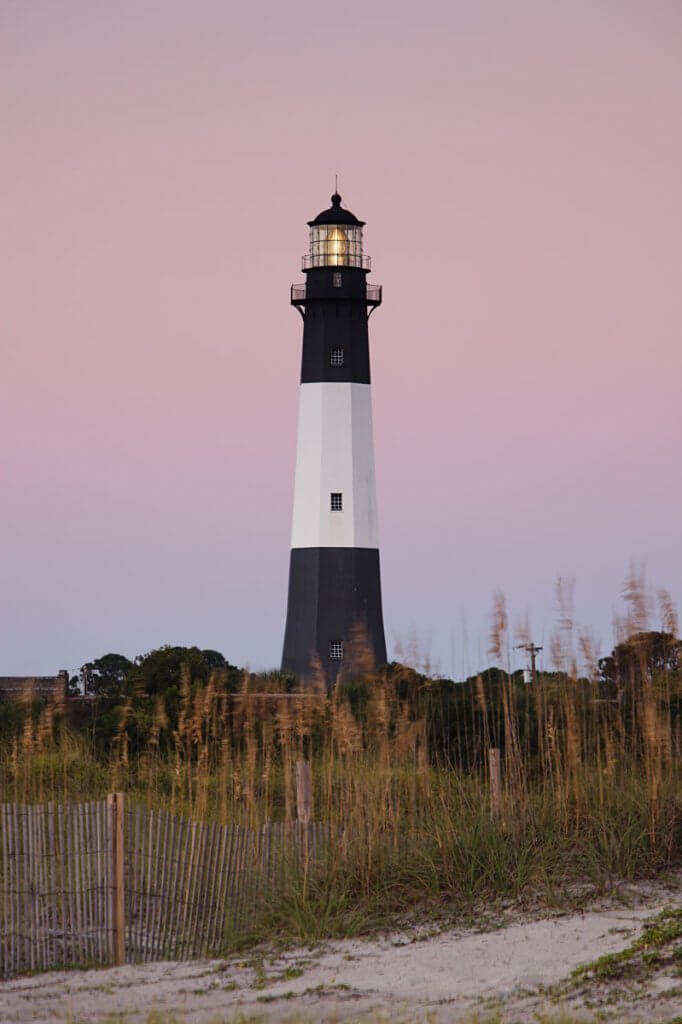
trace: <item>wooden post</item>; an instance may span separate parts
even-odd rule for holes
[[[122,966],[125,962],[125,931],[124,908],[124,879],[123,868],[124,864],[123,821],[124,806],[123,793],[119,792],[108,795],[107,800],[111,810],[110,817],[110,825],[112,832],[112,916],[114,935],[113,953],[115,966]]]
[[[296,784],[297,816],[300,823],[306,825],[310,825],[312,818],[312,780],[310,763],[307,761],[296,761]]]
[[[490,795],[491,813],[494,819],[499,819],[501,814],[502,802],[501,767],[500,748],[489,748],[488,753],[490,788]]]

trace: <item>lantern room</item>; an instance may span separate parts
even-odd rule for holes
[[[320,267],[353,267],[368,271],[371,266],[370,258],[363,255],[362,231],[364,223],[356,218],[351,212],[341,207],[341,196],[336,192],[331,198],[332,206],[318,215],[313,221],[308,222],[310,230],[309,241],[309,253],[303,257],[303,270]]]

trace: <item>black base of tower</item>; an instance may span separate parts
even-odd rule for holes
[[[282,663],[282,671],[291,671],[304,681],[313,679],[318,658],[328,687],[334,686],[335,680],[386,663],[386,652],[381,597],[379,549],[318,547],[291,549],[288,603]],[[343,642],[343,660],[331,658],[332,643]]]

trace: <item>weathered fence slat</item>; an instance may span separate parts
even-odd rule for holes
[[[63,890],[65,903],[64,948],[64,956],[72,963],[78,963],[74,938],[76,930],[74,915],[74,899],[72,878],[73,874],[73,852],[69,838],[70,830],[70,819],[69,808],[67,804],[60,809],[62,837],[62,863],[64,875],[64,886]]]
[[[91,801],[88,817],[88,833],[91,893],[91,929],[93,957],[96,962],[101,962],[101,952],[99,946],[100,933],[99,894],[98,853],[97,822],[96,814],[97,810],[97,802]]]
[[[82,835],[82,804],[72,804],[71,808],[73,833],[74,889],[77,911],[77,937],[79,945],[79,959],[83,958],[87,960],[88,953],[87,946],[85,889],[84,867],[82,853],[83,848]]]
[[[161,897],[159,882],[159,870],[162,853],[159,838],[159,831],[160,823],[158,810],[150,809],[149,814],[149,829],[150,833],[148,853],[148,904],[146,912],[146,930],[147,934],[146,957],[147,962],[153,960],[154,936],[154,917],[158,901]]]
[[[96,883],[95,898],[96,946],[98,963],[105,963],[103,939],[103,930],[104,918],[102,902],[102,872],[101,849],[100,808],[99,802],[95,801],[93,805],[93,833],[95,847],[94,862],[94,867]]]
[[[95,844],[93,839],[94,809],[94,802],[89,802],[85,805],[84,820],[84,827],[86,847],[86,863],[88,891],[88,925],[90,956],[95,963],[98,959],[97,950],[96,879],[94,855],[95,851]]]
[[[150,914],[153,898],[152,862],[154,839],[154,809],[146,809],[147,822],[143,834],[146,847],[144,863],[145,871],[145,883],[142,889],[144,907],[141,916],[143,924],[143,936],[142,959],[146,962],[150,957],[150,944],[151,940],[150,927]]]
[[[159,959],[159,949],[161,922],[161,911],[165,889],[165,881],[167,858],[167,846],[165,842],[166,818],[165,813],[161,808],[158,812],[157,842],[159,847],[158,852],[159,867],[157,867],[158,887],[152,915],[152,943],[149,957],[153,960]]]
[[[124,811],[123,794],[119,792],[114,795],[113,847],[114,851],[114,929],[115,935],[114,962],[117,966],[125,963],[125,913],[124,890]]]
[[[77,844],[79,852],[78,859],[79,881],[82,903],[82,914],[81,925],[84,950],[84,954],[86,961],[91,959],[90,937],[89,888],[86,823],[87,809],[87,804],[77,804],[76,809],[76,828]]]
[[[134,816],[135,822],[133,836],[133,873],[130,880],[135,880],[130,889],[133,900],[133,910],[134,934],[133,941],[134,961],[139,963],[142,941],[142,924],[141,920],[142,902],[142,889],[144,874],[144,862],[142,808],[138,803],[134,810]]]
[[[244,842],[245,834],[241,826],[235,826],[235,846],[230,884],[234,931],[239,933],[242,929],[241,911],[244,894],[244,887],[242,883],[242,870],[244,858]]]
[[[202,943],[199,955],[210,955],[212,948],[212,928],[215,917],[215,909],[217,902],[218,884],[219,880],[218,869],[219,865],[218,856],[220,841],[220,832],[218,824],[214,822],[209,825],[209,838],[206,865],[206,889],[207,897],[202,929]]]
[[[45,821],[45,809],[41,807],[34,807],[34,820],[36,851],[36,888],[38,924],[40,940],[39,947],[40,966],[44,970],[48,963],[48,930],[46,910],[46,899],[47,887],[45,878],[46,862],[43,828]]]
[[[20,807],[15,805],[13,809],[14,823],[15,847],[14,851],[15,859],[15,881],[17,896],[17,924],[19,940],[19,969],[23,970],[30,966],[30,923],[27,917],[27,901],[24,889],[25,882],[23,846],[24,841],[23,820]]]
[[[169,883],[173,866],[173,828],[175,816],[164,810],[164,874],[161,892],[166,893],[170,891]],[[168,905],[162,898],[159,902],[159,944],[157,952],[157,959],[162,959],[167,955],[166,949],[169,920]]]
[[[208,823],[204,825],[205,835],[204,854],[202,868],[202,903],[199,915],[199,925],[196,932],[195,957],[208,953],[208,926],[215,897],[213,865],[215,838],[215,823]]]
[[[106,804],[98,803],[97,819],[99,842],[99,861],[100,883],[101,915],[102,963],[112,963],[110,940],[110,911],[108,865],[108,840],[109,832],[106,826]]]
[[[228,825],[218,825],[218,845],[216,874],[217,880],[217,894],[212,933],[212,942],[215,947],[224,937],[227,926],[227,883],[229,868],[229,861],[231,854],[231,833]]]
[[[164,887],[164,892],[174,893],[175,889],[176,872],[175,859],[176,816],[168,813],[165,841],[167,848],[167,883]],[[163,904],[162,924],[160,931],[159,958],[165,958],[170,957],[170,946],[172,930],[172,905],[169,901]]]
[[[23,913],[23,905],[20,851],[20,839],[18,809],[15,804],[11,809],[12,847],[12,882],[14,894],[16,947],[16,958],[15,969],[19,971],[24,970],[25,958],[25,932],[26,928]]]
[[[154,841],[150,849],[150,875],[152,883],[150,905],[148,909],[148,934],[147,959],[153,962],[155,954],[156,932],[156,917],[159,904],[162,898],[163,891],[161,884],[160,872],[163,861],[163,850],[161,842],[161,828],[162,824],[161,813],[158,809],[152,812],[154,816]]]
[[[305,821],[305,806],[297,821],[269,823],[256,830],[246,826],[196,822],[164,810],[149,809],[138,803],[125,808],[122,795],[116,792],[105,800],[41,805],[0,804],[0,976],[5,977],[29,969],[49,969],[67,964],[120,963],[217,954],[224,946],[226,935],[244,933],[265,901],[294,882],[295,875],[323,856],[329,843],[329,827]]]
[[[71,871],[71,889],[73,901],[74,913],[73,941],[74,947],[74,962],[80,962],[83,957],[83,946],[82,937],[83,933],[81,899],[81,879],[79,858],[80,852],[77,834],[78,805],[68,805],[68,835],[70,840],[69,863]]]
[[[219,947],[225,931],[226,923],[226,881],[228,876],[231,835],[228,825],[217,825],[218,838],[216,860],[216,896],[212,926],[210,932],[209,942],[213,948]]]
[[[62,955],[66,960],[68,921],[65,866],[65,853],[63,827],[63,808],[60,804],[56,806],[55,828],[56,837],[55,848],[59,851],[58,862],[58,873],[60,893],[59,898],[61,945]]]
[[[13,916],[15,924],[15,951],[14,970],[19,971],[23,968],[22,927],[22,921],[20,897],[20,876],[18,854],[18,832],[16,814],[16,806],[10,806],[9,811],[10,841],[10,883],[13,895]]]
[[[253,896],[253,888],[250,883],[246,868],[251,855],[254,863],[258,868],[257,855],[257,836],[248,828],[240,827],[241,839],[241,855],[239,861],[238,877],[239,889],[239,906],[238,917],[240,924],[240,930],[245,927]]]
[[[51,948],[50,965],[57,961],[59,944],[58,934],[59,930],[59,915],[57,877],[57,851],[55,831],[55,808],[53,802],[49,802],[47,806],[46,826],[47,830],[47,856],[49,864],[49,925],[52,938]]]
[[[211,895],[210,884],[208,872],[209,861],[210,823],[201,823],[201,842],[198,881],[194,922],[192,933],[192,956],[196,958],[200,955],[203,945],[204,924],[208,911]]]
[[[11,919],[12,937],[10,945],[9,971],[13,973],[18,970],[19,955],[18,950],[18,924],[16,892],[17,888],[16,871],[14,852],[14,826],[11,805],[5,805],[6,817],[5,821],[7,830],[7,853],[6,882]]]
[[[222,825],[221,830],[222,857],[220,865],[220,915],[216,926],[216,930],[222,940],[228,930],[233,931],[232,914],[232,907],[229,902],[230,882],[233,870],[235,836],[234,829],[228,825]]]
[[[47,901],[48,885],[46,879],[46,866],[45,847],[42,830],[45,814],[45,808],[27,805],[24,809],[26,835],[27,885],[30,893],[32,938],[34,947],[33,955],[36,969],[42,969],[48,964],[48,946],[49,942],[47,912]]]
[[[208,883],[212,898],[207,909],[203,952],[208,954],[215,945],[215,939],[213,938],[216,910],[219,900],[218,891],[220,860],[219,862],[220,850],[221,830],[219,825],[214,822],[211,826],[211,842],[208,872]]]
[[[26,807],[27,813],[28,836],[29,842],[28,866],[30,882],[30,892],[34,950],[34,963],[37,970],[42,969],[42,931],[40,925],[40,880],[39,871],[40,859],[37,820],[38,809],[32,805]]]
[[[48,879],[48,867],[49,861],[46,837],[48,809],[42,806],[37,809],[36,823],[38,830],[39,868],[39,882],[40,886],[39,903],[39,912],[41,921],[42,939],[42,964],[44,970],[52,963],[51,953],[50,904],[50,893]]]
[[[82,826],[82,804],[73,804],[72,808],[74,863],[74,889],[77,907],[77,935],[80,948],[79,953],[79,959],[88,960],[86,908],[86,882],[84,872]]]
[[[213,895],[210,880],[210,872],[212,825],[208,823],[202,823],[202,839],[199,870],[199,883],[196,903],[195,922],[193,933],[192,957],[197,958],[204,952],[206,923],[209,916]]]
[[[7,807],[6,821],[8,832],[8,840],[7,883],[9,890],[9,901],[11,916],[11,924],[12,932],[10,952],[11,957],[9,969],[13,972],[19,970],[19,941],[17,933],[19,927],[18,904],[17,892],[18,888],[15,849],[15,835],[14,824],[11,813],[11,809]]]
[[[197,922],[202,898],[202,879],[205,835],[206,826],[202,823],[196,823],[196,853],[192,867],[192,883],[190,887],[190,894],[188,914],[186,957],[191,958],[194,954]]]
[[[188,852],[185,864],[185,881],[183,885],[183,896],[182,915],[180,929],[180,942],[179,957],[184,960],[188,955],[188,923],[190,918],[192,885],[194,878],[198,823],[192,819],[186,826],[188,830]]]
[[[189,854],[186,861],[185,882],[183,888],[184,898],[181,931],[181,937],[180,958],[185,959],[188,955],[188,924],[191,913],[191,905],[198,841],[198,823],[193,820],[188,825],[189,845]]]
[[[2,918],[0,922],[0,972],[4,975],[13,971],[13,954],[14,930],[12,888],[12,882],[9,852],[9,837],[8,810],[6,805],[2,805],[1,809],[2,817],[2,871],[3,889]]]
[[[180,918],[178,939],[179,943],[178,955],[180,959],[184,959],[186,955],[187,923],[190,901],[190,890],[192,878],[192,869],[195,853],[196,831],[196,821],[185,821],[186,841],[184,860],[183,882],[181,890],[182,894],[181,914]]]
[[[93,914],[91,906],[92,893],[89,850],[89,837],[88,833],[89,809],[88,803],[79,804],[78,823],[78,837],[80,845],[80,853],[79,857],[81,874],[81,883],[83,895],[83,928],[85,956],[88,961],[94,960],[92,937],[92,924]]]
[[[30,925],[30,941],[29,956],[31,969],[37,969],[38,965],[37,949],[38,945],[38,933],[35,895],[36,891],[34,873],[35,861],[32,806],[24,805],[20,816],[24,833],[23,854],[26,901],[28,906]]]
[[[187,820],[179,816],[174,816],[172,846],[173,880],[169,892],[170,896],[168,910],[169,914],[168,927],[168,942],[167,955],[174,960],[179,957],[178,936],[182,902],[181,898],[182,888],[182,867],[185,861],[184,854]]]
[[[101,846],[99,820],[99,802],[95,801],[92,805],[91,833],[93,845],[92,860],[93,868],[94,890],[93,896],[95,917],[94,926],[96,956],[99,963],[104,963],[104,952],[102,938],[102,924],[103,920],[102,907]]]
[[[0,862],[0,877],[2,881],[2,898],[0,902],[0,974],[9,973],[10,968],[9,961],[9,950],[11,939],[11,932],[10,891],[8,883],[9,860],[7,851],[8,837],[5,806],[0,806],[0,818],[2,830],[2,844]]]
[[[112,914],[112,899],[111,895],[113,886],[112,869],[113,864],[110,805],[108,801],[101,809],[100,828],[102,836],[102,852],[104,923],[105,953],[105,961],[109,964],[113,963],[114,956],[113,943]]]

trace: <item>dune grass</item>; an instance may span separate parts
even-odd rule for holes
[[[626,671],[608,686],[576,668],[564,649],[556,648],[561,672],[527,686],[503,671],[465,687],[425,678],[402,666],[367,675],[358,683],[337,686],[329,696],[321,685],[287,697],[261,693],[248,676],[241,694],[226,693],[218,673],[202,686],[183,674],[178,717],[171,722],[161,697],[145,704],[128,699],[121,705],[116,736],[103,750],[89,731],[68,728],[60,706],[48,706],[36,717],[27,716],[20,731],[5,739],[0,755],[0,799],[7,801],[90,799],[123,789],[130,798],[203,820],[259,825],[295,817],[295,763],[304,758],[312,764],[315,818],[331,825],[332,849],[324,871],[306,873],[284,898],[263,911],[263,931],[299,939],[356,934],[418,912],[465,914],[487,901],[531,899],[553,905],[569,900],[574,887],[587,883],[602,892],[620,880],[651,876],[682,863],[682,789],[680,785],[680,671],[653,665],[647,645],[634,643]],[[492,805],[486,753],[493,744],[502,750],[502,788],[499,806]],[[498,607],[492,643],[501,651],[506,622]],[[449,741],[439,739],[447,719]]]

